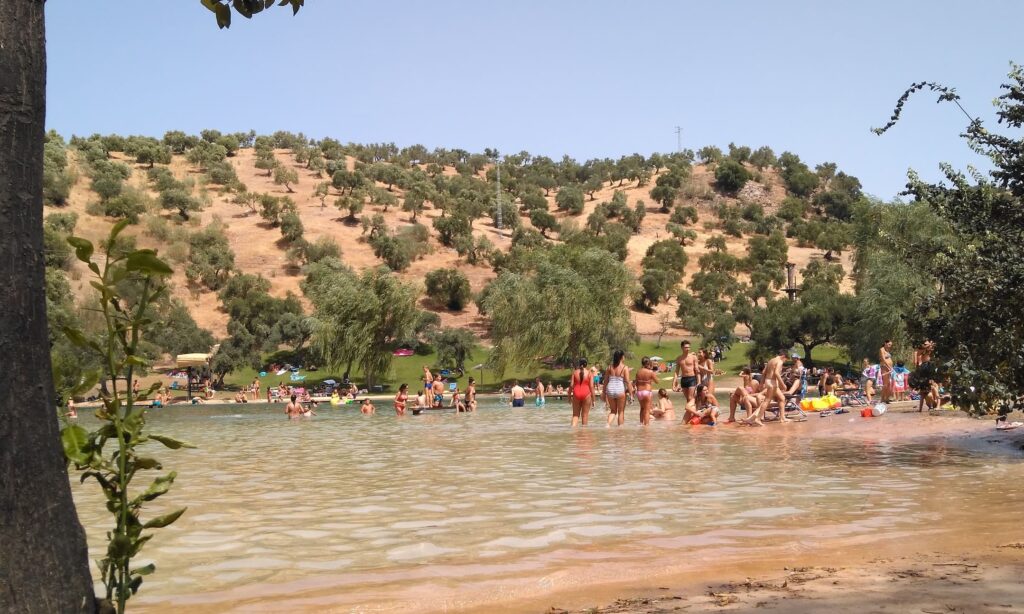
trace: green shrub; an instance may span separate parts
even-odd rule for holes
[[[439,304],[445,305],[447,309],[454,311],[461,311],[470,300],[472,295],[468,278],[461,272],[455,269],[437,269],[428,273],[425,278],[427,296]]]
[[[715,179],[716,187],[721,191],[728,194],[733,194],[739,191],[750,178],[750,174],[742,164],[732,159],[725,159],[715,168]]]

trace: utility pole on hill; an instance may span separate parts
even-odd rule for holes
[[[500,164],[497,152],[495,153],[496,183],[497,187],[496,194],[496,213],[495,222],[499,236],[503,236],[502,213],[501,188],[500,169]]]
[[[675,132],[677,137],[677,153],[681,153],[682,149],[681,144],[681,135],[682,131],[680,126],[677,125],[675,128]]]

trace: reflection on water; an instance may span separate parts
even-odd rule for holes
[[[313,420],[287,421],[277,407],[200,406],[167,409],[151,414],[152,429],[196,443],[198,450],[159,451],[158,457],[180,474],[176,484],[160,503],[170,508],[188,504],[190,511],[169,529],[160,530],[143,552],[159,569],[147,581],[138,603],[168,604],[240,587],[285,583],[329,573],[333,583],[356,587],[395,573],[411,579],[419,571],[484,565],[488,574],[524,574],[543,566],[543,560],[600,557],[638,559],[684,548],[755,548],[771,540],[811,540],[818,525],[850,536],[868,532],[909,531],[959,511],[974,496],[993,504],[1019,505],[1017,493],[996,487],[1012,466],[943,447],[809,438],[781,429],[753,436],[749,429],[677,426],[570,429],[568,407],[553,403],[543,410],[483,408],[475,415],[435,414],[397,419],[387,411],[365,417],[353,409],[323,409]],[[76,499],[96,560],[108,520],[97,487],[73,481]],[[444,581],[459,582],[453,572]]]

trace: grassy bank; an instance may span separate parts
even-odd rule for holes
[[[519,369],[506,371],[499,380],[497,374],[487,369],[472,369],[487,362],[489,348],[480,348],[466,361],[467,373],[458,380],[462,388],[470,375],[476,379],[479,391],[489,391],[499,388],[501,384],[517,379],[522,382],[532,382],[537,376],[546,382],[568,384],[569,368],[551,369],[538,362],[536,369]],[[428,354],[394,358],[391,371],[381,382],[387,391],[393,391],[402,383],[408,383],[414,389],[422,376],[422,368],[425,364],[434,372],[444,365],[437,365],[436,354],[432,352]],[[679,353],[680,338],[665,338],[660,345],[653,341],[642,341],[629,347],[628,363],[636,366],[642,356],[659,356],[671,362]],[[736,343],[726,351],[718,366],[728,377],[734,375],[749,362],[746,354],[749,344]],[[829,346],[816,347],[813,356],[816,365],[830,364],[839,367],[846,365],[846,358],[840,348]],[[226,388],[233,389],[249,385],[259,373],[252,369],[243,369],[228,375],[225,379]],[[301,371],[306,377],[302,384],[315,385],[327,379],[342,380],[341,371],[325,370]],[[282,381],[289,382],[288,374],[278,376],[272,373],[260,378],[263,389]],[[607,365],[610,357],[589,357],[591,364]],[[363,386],[363,374],[356,370],[352,375],[353,380]]]

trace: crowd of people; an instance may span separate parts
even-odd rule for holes
[[[639,406],[639,424],[648,425],[653,421],[673,421],[678,418],[669,391],[683,393],[682,423],[690,425],[716,425],[720,420],[715,377],[724,374],[715,366],[722,353],[701,349],[693,353],[689,340],[680,342],[681,353],[674,362],[666,362],[658,357],[643,357],[635,372],[626,364],[624,350],[613,351],[610,364],[605,369],[582,358],[568,376],[568,388],[538,379],[524,387],[517,379],[503,390],[503,399],[512,407],[524,407],[532,394],[533,406],[544,407],[548,397],[569,398],[572,409],[571,426],[588,425],[591,410],[599,400],[606,409],[606,426],[625,424],[626,406],[635,403]],[[893,356],[893,342],[887,339],[879,350],[877,364],[864,357],[859,375],[844,377],[833,368],[806,369],[799,355],[780,350],[758,370],[746,367],[739,372],[740,384],[730,392],[727,422],[761,427],[768,418],[789,423],[786,410],[807,395],[809,382],[816,385],[819,397],[855,395],[867,403],[918,400],[918,410],[940,408],[949,398],[930,363],[935,344],[929,340],[914,350],[912,371]],[[396,415],[446,409],[459,413],[476,411],[478,402],[475,379],[470,376],[465,390],[424,366],[421,386],[413,396],[407,384],[402,384],[391,402]],[[307,389],[294,387],[282,381],[278,386],[267,386],[267,401],[288,399],[284,413],[290,418],[315,416],[316,401]],[[354,403],[365,393],[347,380],[333,390],[331,399]],[[259,398],[262,386],[259,378],[254,378],[252,385],[236,392],[234,401],[242,404]],[[170,391],[161,387],[149,393],[152,407],[162,407],[170,402]],[[359,405],[362,414],[372,415],[377,411],[371,399],[365,397]],[[205,394],[193,398],[193,402],[202,402],[211,389],[208,378],[198,388]],[[68,399],[66,416],[77,417],[74,400]],[[130,385],[136,397],[140,392],[137,379]],[[663,387],[658,380],[671,378],[671,387]]]

